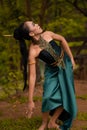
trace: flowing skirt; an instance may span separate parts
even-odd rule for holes
[[[45,78],[43,87],[43,91],[42,106],[42,112],[49,112],[47,111],[51,112],[53,111],[60,106],[61,106],[65,109],[64,110],[60,116],[59,115],[59,120],[60,118],[63,122],[63,125],[61,125],[61,129],[64,130],[69,130],[69,129],[71,126],[73,120],[76,116],[77,112],[77,106],[75,94],[74,84],[73,73],[72,64],[70,59],[66,54],[64,55],[65,69],[62,69],[64,68],[58,66],[54,67],[51,66],[46,64],[45,69]]]

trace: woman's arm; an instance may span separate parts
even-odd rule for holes
[[[28,75],[29,79],[28,82],[29,80],[29,96],[28,99],[29,97],[28,108],[29,106],[28,111],[28,117],[31,118],[34,107],[33,97],[35,85],[36,77],[36,66],[35,53],[32,51],[30,51],[29,56],[29,65],[28,63],[29,70],[29,77]]]
[[[36,78],[36,67],[35,60],[32,61],[32,59],[29,64],[29,102],[32,102],[33,100],[33,96],[35,84]]]
[[[75,67],[75,62],[71,51],[69,47],[67,42],[63,36],[56,34],[52,32],[50,32],[52,38],[61,42],[61,44],[64,50],[70,58],[73,66],[74,69]]]

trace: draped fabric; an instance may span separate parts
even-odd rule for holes
[[[43,90],[42,107],[42,112],[45,112],[54,110],[60,106],[64,106],[63,107],[67,114],[68,112],[69,117],[67,115],[63,114],[62,113],[62,117],[61,119],[61,114],[59,118],[63,121],[63,125],[61,127],[62,130],[69,130],[69,129],[72,124],[73,119],[76,117],[77,112],[77,108],[75,95],[74,82],[73,75],[72,64],[70,59],[67,55],[66,53],[64,56],[65,69],[64,70],[61,66],[57,66],[53,67],[47,64],[46,63],[45,70],[45,74],[44,72],[45,77],[44,81]],[[60,50],[56,48],[56,51],[59,52]],[[64,116],[67,116],[68,118],[64,120],[62,119],[67,118]]]

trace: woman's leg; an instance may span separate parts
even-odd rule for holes
[[[63,111],[63,107],[61,107],[63,106],[59,107],[55,110],[54,114],[51,118],[48,124],[48,128],[58,128],[58,124],[57,126],[56,121],[58,117],[61,113]]]
[[[47,126],[48,122],[49,112],[45,112],[43,113],[42,114],[42,124],[38,130],[45,130],[45,129]]]

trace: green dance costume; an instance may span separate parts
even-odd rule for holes
[[[41,48],[43,48],[38,57],[46,63],[45,68],[45,76],[43,88],[43,92],[42,107],[42,112],[46,112],[50,111],[50,115],[52,115],[54,113],[55,109],[61,106],[65,109],[64,110],[58,118],[60,120],[62,120],[63,124],[59,127],[63,130],[69,130],[72,124],[73,119],[76,117],[77,112],[77,108],[75,95],[74,84],[73,75],[72,64],[70,59],[66,53],[64,53],[64,56],[62,58],[58,56],[60,56],[62,51],[61,47],[57,45],[57,43],[53,40],[50,41],[47,46],[42,45],[42,43],[45,44],[44,42],[47,42],[43,39],[40,40],[42,40],[39,45],[40,45]],[[57,59],[58,63],[56,61]],[[57,64],[54,64],[55,63]]]

